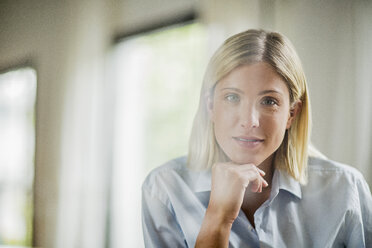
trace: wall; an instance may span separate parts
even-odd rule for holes
[[[37,149],[36,156],[36,162],[35,207],[35,218],[37,229],[36,244],[46,246],[54,243],[56,227],[56,210],[58,206],[58,170],[61,164],[60,158],[61,140],[61,126],[63,107],[63,98],[66,86],[65,82],[67,59],[65,53],[71,33],[67,32],[68,22],[64,15],[67,11],[67,6],[57,2],[45,1],[1,1],[0,6],[1,27],[0,32],[0,68],[5,69],[11,66],[17,66],[25,63],[30,64],[37,69],[38,77],[37,106],[37,121],[36,130],[37,134],[36,145]]]

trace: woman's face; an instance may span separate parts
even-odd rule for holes
[[[290,108],[289,92],[285,82],[274,70],[269,64],[261,62],[253,64],[241,66],[235,69],[222,79],[216,85],[213,97],[209,97],[208,102],[208,108],[211,119],[214,124],[215,137],[220,147],[231,160],[236,163],[241,164],[253,163],[257,166],[272,155],[278,148],[283,140],[285,132],[290,126],[297,111],[298,106],[292,110]]]

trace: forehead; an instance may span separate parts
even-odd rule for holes
[[[263,62],[258,63],[250,64],[237,67],[224,77],[220,81],[216,86],[216,89],[222,89],[226,87],[230,87],[237,88],[243,90],[248,90],[252,93],[256,90],[262,91],[261,90],[275,89],[284,93],[289,94],[288,88],[286,83],[280,75],[274,70],[272,66],[267,63]]]

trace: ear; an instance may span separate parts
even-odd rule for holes
[[[287,122],[286,129],[289,129],[291,126],[293,122],[297,115],[301,112],[302,106],[302,102],[299,100],[292,103],[290,108],[289,117]]]
[[[208,114],[209,119],[213,122],[214,118],[214,114],[213,107],[214,109],[213,98],[213,94],[209,91],[207,92],[206,92],[204,96],[205,100],[206,107]]]

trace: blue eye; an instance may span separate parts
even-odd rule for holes
[[[265,98],[262,102],[262,104],[271,106],[274,105],[278,105],[277,101],[273,100],[275,99],[268,98],[266,100]]]
[[[238,95],[234,94],[228,94],[225,98],[227,101],[232,102],[238,102],[240,99]]]

